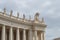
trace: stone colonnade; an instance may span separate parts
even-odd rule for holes
[[[2,30],[1,35],[1,40],[45,40],[44,37],[45,39],[44,34],[44,32],[39,32],[36,30],[32,31],[32,29],[29,29],[28,33],[27,31],[26,33],[26,29],[23,29],[21,34],[20,29],[21,28],[16,28],[15,32],[16,30],[16,33],[14,37],[13,31],[13,27],[9,27],[9,35],[8,33],[9,36],[7,38],[6,34],[7,36],[6,31],[6,26],[4,25],[3,24],[2,28],[1,32]],[[22,36],[22,34],[23,34],[23,35]],[[16,37],[15,38],[15,36],[16,36]]]

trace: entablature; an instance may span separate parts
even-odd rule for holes
[[[39,19],[39,13],[38,12],[35,14],[35,16],[34,16],[34,20],[32,20],[30,19],[28,20],[28,19],[25,19],[25,15],[23,15],[23,18],[19,18],[19,13],[17,13],[17,17],[16,16],[14,16],[12,14],[13,11],[11,10],[10,15],[9,15],[6,13],[6,9],[4,9],[4,12],[0,12],[0,19],[2,19],[2,20],[0,20],[0,21],[3,21],[3,22],[5,21],[9,23],[13,23],[14,25],[16,24],[23,24],[23,25],[27,25],[27,26],[34,26],[34,27],[37,26],[37,27],[44,27],[45,28],[47,25],[45,24],[45,22],[44,22],[44,18],[42,18],[42,20]],[[15,23],[15,24],[14,23]]]

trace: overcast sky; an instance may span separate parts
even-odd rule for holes
[[[45,18],[45,21],[48,26],[47,25],[46,34],[46,40],[53,40],[55,38],[60,37],[60,24],[59,26],[60,22],[60,0],[0,0],[0,11],[2,11],[4,7],[7,9],[7,13],[8,12],[12,9],[14,13],[13,12],[13,16],[14,14],[15,16],[18,11],[20,13],[20,17],[22,17],[22,14],[25,14],[27,19],[28,18],[30,14],[33,19],[35,13],[38,12],[40,13],[40,17],[43,17]],[[40,18],[40,19],[41,19],[42,18]]]

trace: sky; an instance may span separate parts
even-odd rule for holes
[[[46,34],[45,32],[46,36],[46,40],[54,40],[52,39],[60,37],[60,24],[59,26],[60,22],[60,0],[0,0],[0,11],[3,11],[3,8],[6,8],[7,9],[7,13],[8,15],[10,11],[13,10],[13,14],[15,17],[18,11],[20,14],[20,16],[21,18],[23,14],[25,14],[27,19],[30,15],[33,19],[34,18],[34,14],[37,12],[41,13],[40,14],[40,20],[42,16],[43,17],[44,17],[46,25],[47,23]]]

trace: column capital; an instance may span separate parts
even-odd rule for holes
[[[22,29],[25,30],[27,29]]]
[[[31,30],[33,29],[28,29]]]
[[[12,26],[9,28],[14,28]]]
[[[45,31],[41,31],[41,33],[45,33]]]
[[[1,26],[6,26],[4,24]]]
[[[16,29],[21,29],[17,27]]]

